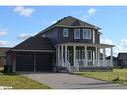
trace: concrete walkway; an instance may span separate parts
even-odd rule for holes
[[[28,74],[22,73],[22,75],[26,76],[32,79],[42,83],[46,84],[52,88],[57,89],[127,89],[127,86],[125,86],[118,84],[113,83],[109,83],[105,81],[96,80],[96,79],[87,78],[77,75],[70,74],[64,73],[26,73]]]

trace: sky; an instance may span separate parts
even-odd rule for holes
[[[101,39],[101,43],[110,44],[116,45],[115,46],[114,50],[114,54],[116,57],[118,53],[121,52],[127,52],[127,28],[126,30],[127,24],[127,7],[123,6],[0,6],[0,47],[12,47],[18,44],[23,41],[29,37],[34,35],[41,31],[47,27],[51,25],[57,21],[67,16],[71,16],[75,17],[84,21],[95,25],[101,28],[100,32],[102,32]]]

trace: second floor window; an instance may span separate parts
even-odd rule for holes
[[[80,29],[74,29],[74,39],[80,39]]]
[[[63,30],[63,37],[68,37],[68,30],[69,29],[65,28]]]
[[[91,30],[89,29],[83,29],[83,39],[91,39]]]

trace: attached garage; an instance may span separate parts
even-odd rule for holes
[[[53,61],[55,50],[54,46],[52,45],[48,39],[40,37],[31,37],[20,44],[11,49],[8,52],[9,57],[8,58],[8,65],[11,65],[13,70],[13,72],[20,71],[26,71],[35,72],[48,71],[52,71],[53,69],[53,67],[54,61]]]
[[[52,71],[53,65],[53,53],[48,52],[38,53],[25,52],[23,53],[16,53],[16,71],[34,71],[38,72],[43,71]]]
[[[53,65],[53,53],[37,53],[36,56],[36,65],[35,68],[36,66],[36,71],[52,71]]]
[[[33,53],[16,53],[16,71],[34,71],[34,57]]]

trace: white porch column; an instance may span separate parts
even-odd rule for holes
[[[63,46],[61,46],[61,65],[64,66],[63,54]]]
[[[56,52],[58,52],[57,56],[58,54],[57,58],[58,56],[57,60],[58,64],[57,62],[58,66],[62,66],[60,64],[60,46],[59,46],[57,47],[58,51]]]
[[[86,67],[88,62],[87,61],[87,46],[85,46],[85,65]]]
[[[97,67],[98,59],[98,48],[96,46],[96,64],[95,64]]]
[[[105,66],[106,62],[105,57],[105,48],[103,48],[103,62],[102,66]]]
[[[67,61],[67,46],[65,44],[65,65],[68,66],[69,65]]]
[[[100,48],[98,48],[98,65],[100,68]]]
[[[76,59],[75,61],[76,57],[76,46],[73,46],[73,61],[75,67],[76,65],[76,61],[75,63]]]
[[[111,47],[111,64],[113,67],[113,47]]]
[[[93,51],[93,66],[95,66],[95,51]]]

